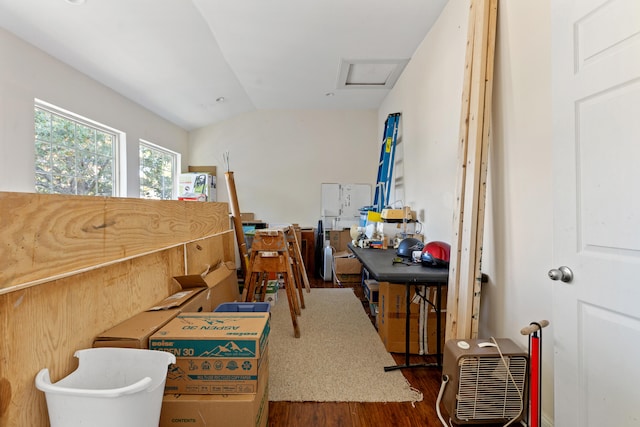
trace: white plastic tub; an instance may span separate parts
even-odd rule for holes
[[[68,376],[55,383],[51,383],[48,369],[42,369],[37,375],[35,381],[37,388],[45,393],[51,427],[75,427],[79,426],[96,427],[158,427],[160,412],[168,365],[175,362],[175,357],[170,353],[158,351],[121,348],[95,348],[77,351],[75,355],[79,360],[79,367]]]

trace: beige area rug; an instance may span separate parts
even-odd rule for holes
[[[414,402],[422,400],[422,393],[413,389],[400,371],[384,372],[384,366],[394,365],[395,361],[385,348],[353,290],[345,288],[313,288],[310,293],[304,292],[306,307],[298,318],[301,332],[301,338],[294,338],[292,323],[285,291],[280,290],[277,303],[272,308],[272,321],[269,342],[269,400],[274,401],[362,402]]]

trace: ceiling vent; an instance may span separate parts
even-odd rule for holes
[[[391,89],[395,84],[409,60],[409,59],[353,60],[342,59],[339,71],[337,89]]]

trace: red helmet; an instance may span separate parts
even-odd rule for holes
[[[421,261],[423,266],[447,268],[449,266],[450,254],[450,245],[447,243],[439,241],[432,241],[425,245],[422,252]]]

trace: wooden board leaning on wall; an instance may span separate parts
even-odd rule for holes
[[[486,197],[486,187],[492,102],[493,74],[497,21],[498,0],[470,0],[469,20],[461,110],[456,205],[454,212],[454,238],[452,242],[449,274],[446,334],[446,340],[457,338],[462,339],[476,338],[478,333],[482,274],[481,265],[484,230],[484,220]]]
[[[78,364],[73,356],[76,350],[89,347],[97,334],[144,310],[178,290],[172,280],[172,276],[201,272],[224,261],[235,261],[234,234],[230,227],[227,204],[169,201],[157,201],[8,193],[0,193],[0,254],[4,268],[0,290],[0,425],[10,427],[18,426],[45,427],[49,425],[44,394],[35,388],[34,377],[41,368],[49,368],[53,382],[59,380],[74,370]],[[99,218],[108,226],[91,228],[87,225],[100,224]]]

